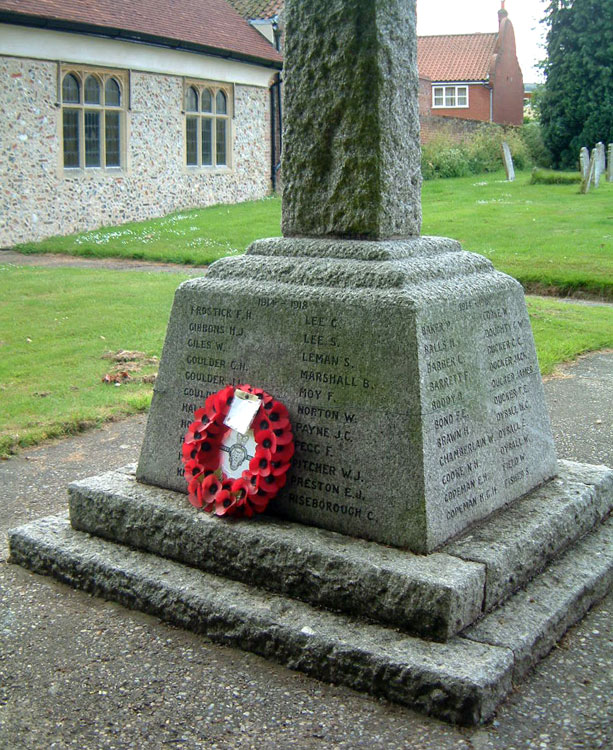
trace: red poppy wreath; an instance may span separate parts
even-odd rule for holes
[[[250,517],[265,510],[269,502],[285,484],[294,450],[294,442],[287,408],[262,389],[243,384],[236,387],[228,386],[207,398],[204,406],[194,413],[195,420],[189,426],[182,449],[189,500],[194,506],[219,516],[241,516]]]

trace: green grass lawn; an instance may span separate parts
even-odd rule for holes
[[[175,287],[188,276],[175,274],[12,267],[0,266],[0,454],[5,454],[17,445],[26,446],[45,438],[69,433],[108,419],[145,410],[150,402],[152,386],[147,377],[157,370],[157,362],[150,360],[160,354]],[[105,353],[120,350],[143,352],[133,361],[119,362],[103,357]],[[123,381],[119,386],[102,381],[107,374]],[[119,373],[127,371],[130,379],[125,381]]]
[[[101,421],[147,409],[153,391],[149,376],[158,368],[154,358],[160,355],[174,290],[188,275],[58,268],[0,266],[0,454],[7,455],[19,446],[31,445],[45,438],[73,432]],[[541,368],[544,374],[550,373],[556,363],[572,358],[583,352],[613,346],[613,307],[566,304],[552,299],[529,299],[529,305]],[[128,361],[116,361],[107,355],[122,350],[143,353]],[[119,386],[102,381],[106,375],[121,382]],[[122,380],[120,372],[127,372],[130,380]]]
[[[613,299],[613,184],[602,181],[599,188],[586,195],[579,194],[577,185],[531,185],[529,172],[519,173],[515,182],[507,183],[502,172],[476,177],[427,181],[423,187],[423,233],[453,237],[461,241],[465,249],[480,253],[491,259],[497,268],[518,278],[527,288],[566,294],[580,291]],[[231,206],[220,206],[181,212],[164,218],[18,246],[23,252],[56,252],[103,257],[121,257],[206,265],[221,256],[243,252],[253,239],[280,235],[280,199],[275,197]]]

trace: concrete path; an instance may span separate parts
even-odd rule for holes
[[[613,747],[613,594],[590,612],[499,709],[493,721],[478,730],[459,729],[345,688],[324,684],[270,663],[256,656],[217,645],[164,624],[155,619],[94,598],[6,563],[5,530],[34,518],[60,512],[66,508],[66,483],[137,459],[145,421],[141,415],[76,437],[43,445],[0,464],[0,483],[3,501],[0,507],[0,708],[0,750],[160,748],[255,748],[262,750],[277,748],[408,749],[517,750],[525,748],[565,750]],[[560,457],[613,465],[613,352],[586,356],[544,384]]]

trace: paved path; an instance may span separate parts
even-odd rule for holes
[[[201,637],[172,628],[152,618],[94,598],[6,563],[6,545],[0,546],[0,750],[164,748],[230,750],[235,748],[276,749],[459,750],[587,750],[613,747],[613,687],[610,668],[613,661],[613,594],[593,609],[579,626],[573,629],[499,709],[493,721],[481,729],[460,729],[341,687],[324,684],[242,652],[213,644]],[[69,481],[136,460],[146,419],[141,415],[76,437],[43,445],[0,464],[0,538],[11,527],[34,518],[63,511],[66,506],[65,486]],[[559,456],[613,465],[613,353],[586,356],[545,383]]]

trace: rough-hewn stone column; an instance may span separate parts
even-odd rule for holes
[[[421,224],[420,188],[421,184],[418,107],[418,79],[416,59],[415,0],[288,0],[286,11],[285,121],[283,161],[283,235],[288,236],[321,236],[373,239],[418,237]]]

